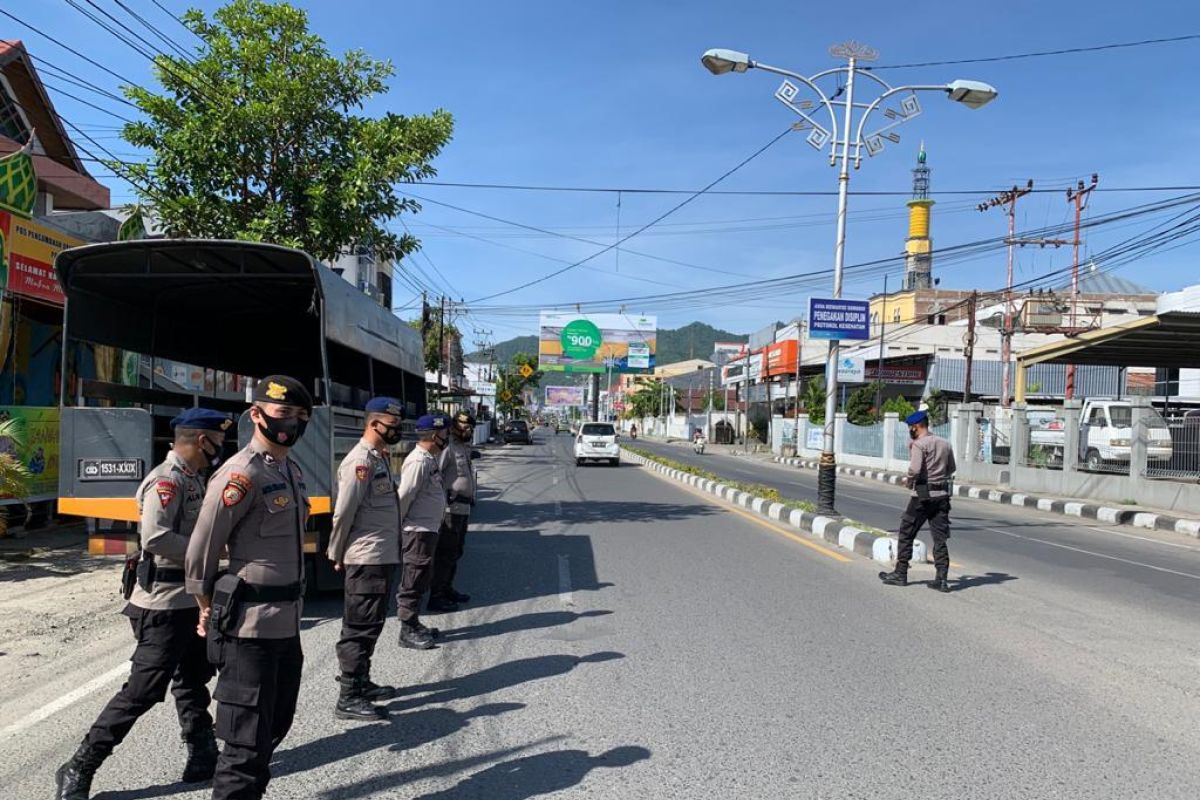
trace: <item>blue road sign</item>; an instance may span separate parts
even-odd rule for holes
[[[865,340],[870,338],[869,301],[810,298],[808,325],[809,338],[847,340]]]

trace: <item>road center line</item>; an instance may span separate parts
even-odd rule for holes
[[[1138,540],[1163,546],[1187,550],[1194,552],[1200,552],[1200,548],[1195,547],[1184,544],[1171,542],[1167,542],[1145,536],[1141,536],[1124,532],[1091,526],[1083,526],[1091,530],[1120,537]]]
[[[982,529],[1014,538],[1018,538],[1036,542],[1049,546],[1089,555],[1098,558],[1115,561],[1164,573],[1200,580],[1200,575],[1193,574],[1166,568],[1096,552],[1073,546],[1044,540],[1035,537],[1027,536],[995,528],[981,526]]]
[[[574,605],[570,568],[569,561],[569,556],[562,554],[558,555],[559,595],[560,602],[564,605],[573,607]]]
[[[114,668],[39,708],[16,722],[0,729],[0,738],[20,733],[80,700],[90,694],[102,688],[119,677],[128,675],[130,668],[128,662],[124,661]]]

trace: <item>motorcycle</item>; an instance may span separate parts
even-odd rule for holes
[[[630,437],[633,441],[637,439],[637,431],[638,430],[634,429],[630,431]]]
[[[705,439],[694,439],[693,442],[693,449],[696,454],[701,455],[704,453],[705,447]]]

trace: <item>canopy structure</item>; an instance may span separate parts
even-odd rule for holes
[[[1068,339],[1050,343],[1019,353],[1017,359],[1016,401],[1024,403],[1026,390],[1026,368],[1038,364],[1049,363],[1087,365],[1133,366],[1163,368],[1200,368],[1200,312],[1168,311],[1120,325],[1090,331]]]

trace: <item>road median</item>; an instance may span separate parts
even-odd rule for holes
[[[718,474],[627,445],[622,453],[627,460],[645,466],[669,478],[744,508],[767,519],[784,524],[843,549],[882,563],[891,563],[895,557],[897,540],[887,532],[861,525],[845,518],[816,514],[811,503],[779,497],[778,491],[768,487],[725,479]],[[921,562],[926,558],[925,545],[919,540],[915,543],[914,560]]]

